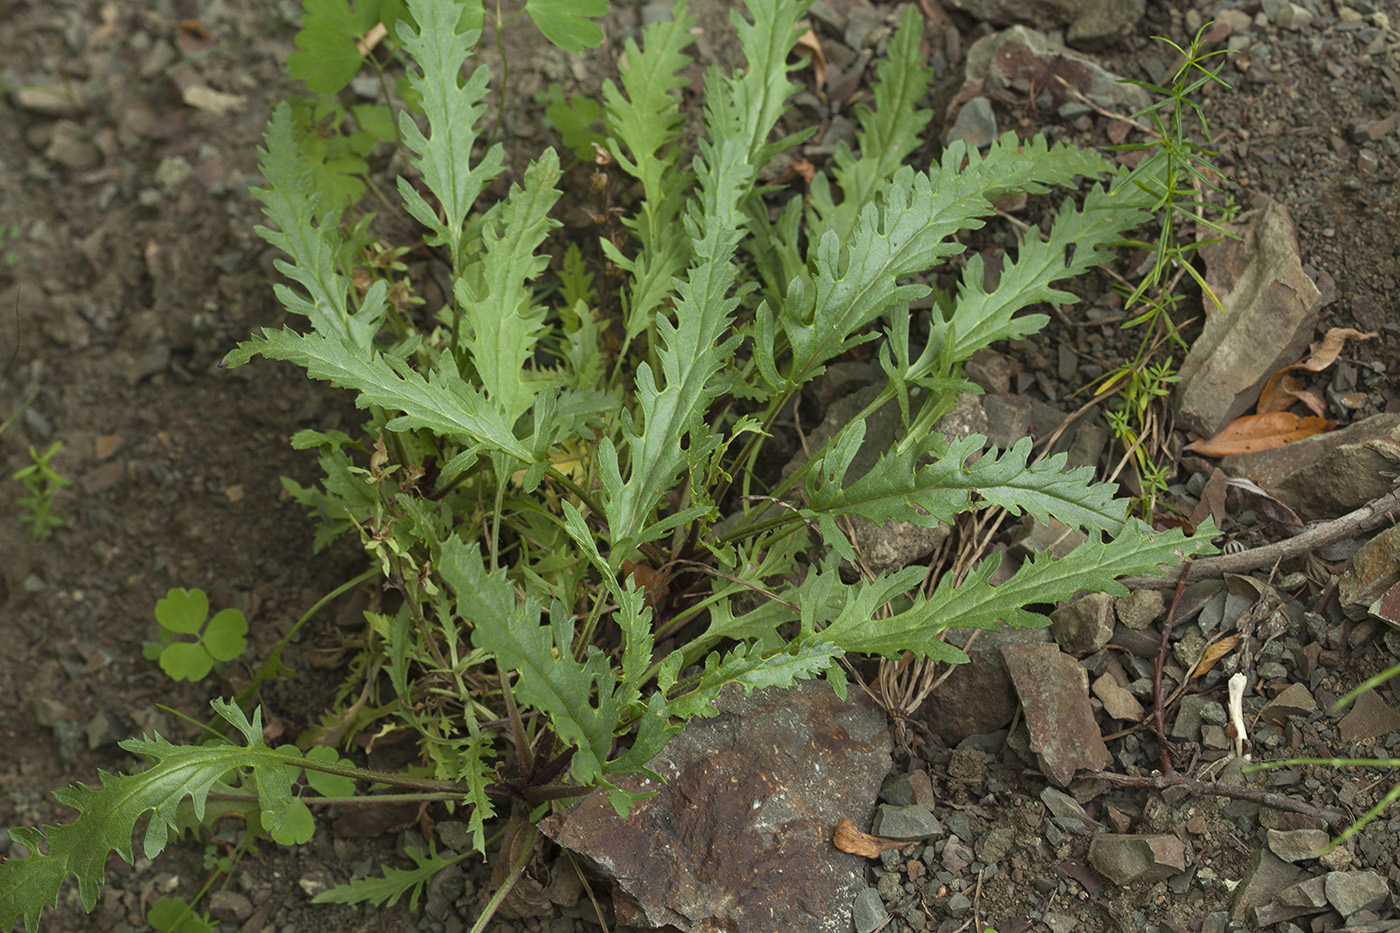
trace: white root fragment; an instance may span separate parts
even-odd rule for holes
[[[1228,709],[1234,740],[1236,757],[1248,761],[1250,757],[1243,752],[1243,745],[1246,731],[1242,713],[1242,703],[1243,695],[1248,679],[1244,673],[1236,673],[1228,680]]]

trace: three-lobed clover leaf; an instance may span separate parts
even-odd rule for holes
[[[161,626],[160,641],[147,644],[143,652],[147,659],[158,660],[163,671],[174,680],[200,681],[211,671],[215,662],[225,662],[240,656],[246,647],[247,622],[243,613],[235,609],[223,609],[210,618],[207,595],[200,589],[172,588],[155,606],[155,616]],[[196,641],[177,640],[180,636],[194,636]]]

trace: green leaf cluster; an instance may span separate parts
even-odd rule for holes
[[[11,478],[22,484],[28,494],[17,498],[16,502],[22,511],[19,517],[21,523],[28,526],[34,540],[46,540],[55,529],[63,526],[65,522],[54,501],[55,494],[61,489],[71,485],[72,481],[58,473],[51,465],[51,460],[62,448],[62,442],[55,441],[42,455],[32,446],[28,447],[31,464],[15,472]]]
[[[155,617],[161,628],[159,641],[147,644],[143,651],[148,660],[158,660],[162,670],[174,680],[199,681],[209,674],[216,662],[226,662],[239,657],[246,648],[247,620],[241,611],[230,608],[222,609],[210,619],[208,598],[202,590],[173,588],[155,606]],[[179,636],[193,636],[194,641],[182,640]]]
[[[605,143],[620,170],[637,181],[642,196],[626,223],[634,244],[599,243],[604,255],[627,275],[620,290],[622,347],[606,360],[596,293],[577,276],[577,252],[562,308],[538,300],[560,164],[551,151],[533,162],[503,199],[481,212],[476,201],[503,169],[502,149],[477,145],[489,77],[482,68],[457,80],[478,34],[460,28],[450,3],[409,2],[419,29],[399,28],[428,128],[403,113],[400,126],[424,188],[400,179],[403,207],[450,256],[454,288],[435,331],[347,338],[342,322],[359,318],[376,299],[311,317],[311,332],[265,331],[229,356],[235,366],[257,354],[301,364],[311,376],[354,390],[372,425],[406,444],[396,468],[420,474],[436,463],[440,494],[426,512],[421,489],[384,480],[360,531],[393,579],[412,580],[409,617],[434,621],[451,658],[405,619],[380,625],[400,707],[416,705],[415,673],[461,678],[468,667],[489,661],[514,676],[510,700],[544,715],[551,745],[582,786],[609,786],[608,774],[638,770],[686,717],[703,713],[725,682],[760,687],[828,673],[844,652],[963,659],[938,636],[949,625],[1044,624],[1023,606],[1071,594],[1075,581],[1111,591],[1115,575],[1153,571],[1207,545],[1205,537],[1153,532],[1127,517],[1127,501],[1058,458],[1030,464],[1028,443],[984,454],[982,437],[947,442],[933,427],[962,389],[961,362],[994,341],[1035,333],[1048,319],[1030,307],[1078,300],[1061,284],[1104,260],[1107,247],[1148,218],[1146,199],[1131,185],[1092,186],[1081,202],[1066,198],[1048,230],[1032,232],[991,289],[976,256],[965,264],[959,288],[916,317],[910,305],[932,296],[929,274],[963,251],[958,234],[981,226],[1010,193],[1042,194],[1112,172],[1104,158],[1072,147],[1006,136],[980,154],[955,143],[925,170],[906,165],[931,115],[919,107],[932,75],[918,55],[921,21],[911,8],[894,37],[852,149],[842,146],[805,206],[797,197],[775,212],[757,180],[770,159],[805,138],[773,136],[795,86],[786,75],[804,3],[752,0],[734,25],[745,68],[707,74],[703,129],[686,168],[679,94],[693,25],[684,3],[627,47],[619,83],[603,87]],[[1067,558],[1030,560],[999,589],[987,584],[996,562],[983,562],[964,585],[912,596],[923,569],[847,584],[828,560],[856,556],[840,522],[846,515],[931,525],[991,506],[1085,529],[1091,539]],[[905,437],[861,477],[845,475],[866,438],[857,418],[767,496],[790,504],[778,515],[767,505],[726,498],[733,486],[751,490],[765,439],[792,398],[846,351],[883,336],[878,358],[889,380],[873,406],[897,405]],[[638,565],[654,571],[683,562],[709,568],[713,582],[669,626],[693,619],[695,635],[665,656],[655,655],[654,618]],[[463,697],[467,737],[489,716]],[[271,121],[267,158],[275,162],[286,116]],[[412,718],[429,746],[451,746],[451,738]],[[270,189],[270,203],[314,197],[314,191]],[[738,589],[759,599],[758,607],[734,611]],[[596,640],[605,629],[617,634],[612,653]],[[470,639],[471,661],[454,652],[459,637]],[[278,245],[297,239],[279,219]],[[299,258],[287,274],[309,282]],[[306,236],[317,229],[288,212]],[[344,511],[365,513],[362,497]]]
[[[707,71],[703,115],[689,131],[680,105],[694,23],[681,0],[671,21],[648,24],[602,92],[603,145],[638,197],[624,206],[623,237],[554,249],[562,163],[551,149],[507,180],[503,147],[485,138],[488,70],[469,66],[483,27],[452,0],[407,0],[393,34],[409,65],[404,83],[418,107],[397,117],[410,168],[397,182],[398,203],[442,261],[438,306],[403,315],[382,281],[355,289],[343,230],[299,151],[291,107],[273,112],[262,151],[264,238],[281,252],[278,296],[301,327],[265,328],[226,357],[232,367],[259,356],[296,363],[311,377],[350,390],[365,415],[362,441],[335,431],[299,433],[295,446],[317,449],[327,477],[317,488],[286,487],[320,522],[316,546],[354,534],[397,594],[393,609],[366,612],[347,683],[317,736],[336,743],[365,730],[411,733],[420,747],[419,772],[395,778],[465,810],[478,849],[501,800],[528,809],[599,787],[623,814],[634,800],[614,777],[640,772],[689,719],[711,715],[721,690],[780,688],[821,676],[844,696],[846,655],[967,660],[941,637],[949,627],[1045,626],[1035,607],[1086,589],[1123,593],[1118,577],[1153,572],[1209,547],[1210,530],[1157,532],[1129,515],[1130,500],[1059,457],[1032,463],[1029,440],[997,452],[980,437],[946,439],[936,425],[967,386],[961,366],[979,348],[1044,327],[1039,305],[1076,302],[1069,281],[1111,255],[1106,248],[1149,218],[1150,199],[1097,154],[1008,134],[980,153],[957,143],[918,165],[931,71],[919,57],[922,20],[911,6],[893,37],[853,147],[841,147],[806,199],[766,184],[773,161],[811,134],[778,131],[796,88],[789,59],[807,2],[748,0],[732,20],[742,68]],[[70,869],[91,905],[102,859],[146,812],[160,847],[172,795],[201,796],[230,770],[247,768],[273,838],[292,843],[310,835],[310,814],[291,790],[301,768],[354,777],[346,764],[272,749],[237,722],[249,746],[213,751],[144,743],[152,769],[77,795],[85,834],[98,814],[113,828],[101,853],[62,826],[48,831],[49,854],[20,862],[33,891],[0,906],[33,918]],[[1066,556],[1034,555],[993,587],[999,556],[977,563],[963,582],[923,586],[930,568],[914,566],[879,575],[842,574],[855,551],[843,524],[850,518],[936,525],[988,507],[1083,529],[1087,540]],[[772,440],[797,398],[845,354],[869,342],[886,379],[865,410],[785,472],[775,469]],[[993,287],[976,256],[962,262],[953,290],[935,290],[934,276],[956,271],[964,234],[990,221],[1001,198],[1059,190],[1063,197],[1051,223],[1028,232]],[[329,892],[324,899],[382,904],[420,890],[444,859],[415,852],[415,866]],[[604,5],[530,1],[525,10],[556,43],[593,41],[587,19]],[[889,449],[871,452],[864,419],[887,405],[903,429]],[[145,788],[179,761],[190,769],[182,783]],[[140,806],[105,797],[107,785],[129,789]],[[80,868],[51,860],[82,850]]]

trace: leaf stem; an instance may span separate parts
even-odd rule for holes
[[[278,644],[251,683],[236,694],[234,700],[241,707],[250,702],[263,682],[276,676],[277,670],[281,668],[281,654],[285,647],[305,623],[329,602],[350,589],[379,575],[379,567],[372,567],[326,594],[319,600],[295,623]]]
[[[471,929],[471,933],[484,933],[490,921],[523,874],[532,853],[538,830],[535,824],[531,821],[526,839],[515,862],[501,885],[488,902]]]

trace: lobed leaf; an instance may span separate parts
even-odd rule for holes
[[[499,211],[492,211],[481,231],[483,254],[468,274],[455,281],[455,292],[462,316],[469,329],[465,342],[486,394],[504,413],[504,423],[511,424],[530,407],[540,382],[526,379],[526,367],[544,326],[545,307],[534,304],[534,294],[525,284],[545,270],[547,257],[534,254],[550,230],[561,225],[547,216],[558,198],[559,160],[551,148],[526,170],[522,185],[514,185]]]
[[[166,646],[159,654],[159,664],[163,672],[174,681],[186,680],[196,682],[201,680],[211,672],[214,659],[203,644],[183,641],[177,641]]]
[[[435,843],[430,841],[428,855],[412,845],[404,846],[404,852],[416,863],[413,869],[400,869],[385,865],[382,877],[368,877],[352,880],[319,893],[312,898],[312,903],[336,903],[352,905],[367,902],[376,907],[392,906],[408,893],[410,910],[416,911],[419,899],[426,885],[439,871],[461,860],[465,855],[442,859],[437,855]]]
[[[1115,497],[1116,484],[1094,483],[1092,467],[1065,468],[1066,456],[1062,453],[1037,464],[1028,464],[1032,441],[1024,437],[1015,447],[1000,454],[994,449],[979,457],[987,439],[977,434],[953,441],[932,460],[920,463],[939,448],[936,437],[928,437],[910,446],[901,445],[882,456],[867,473],[843,488],[845,469],[864,436],[863,424],[858,422],[846,429],[821,462],[816,479],[808,472],[809,507],[799,513],[808,518],[855,514],[880,524],[890,520],[905,521],[925,527],[952,522],[958,514],[987,505],[1001,506],[1015,516],[1025,512],[1043,523],[1051,517],[1074,527],[1118,533],[1131,506],[1130,500]]]
[[[723,687],[731,683],[741,684],[747,697],[755,689],[770,687],[792,687],[799,681],[818,676],[845,654],[843,649],[825,640],[809,639],[795,642],[776,651],[765,651],[754,645],[742,645],[721,656],[718,651],[708,655],[697,686],[667,702],[668,714],[684,719],[715,716],[717,712],[713,705]]]
[[[527,0],[525,10],[545,37],[552,43],[566,52],[574,53],[599,46],[603,40],[602,30],[587,18],[605,15],[608,11],[608,0]]]
[[[796,22],[808,3],[746,0],[754,25],[732,15],[749,67],[740,79],[709,79],[705,119],[709,139],[701,140],[695,166],[700,191],[684,221],[695,258],[682,281],[677,283],[676,322],[657,320],[661,386],[648,362],[638,368],[636,390],[641,426],[624,421],[623,433],[631,458],[625,481],[611,439],[604,439],[599,449],[614,567],[638,546],[665,533],[681,519],[650,523],[650,514],[689,462],[702,462],[720,443],[704,422],[707,405],[724,390],[715,378],[726,364],[740,338],[726,335],[744,287],[735,292],[737,273],[733,258],[746,224],[740,205],[750,195],[757,170],[777,148],[764,143],[796,85],[787,81],[786,55],[797,39]],[[682,519],[688,521],[708,511],[704,508]]]
[[[997,288],[989,293],[984,289],[981,257],[971,257],[964,272],[951,324],[957,342],[951,354],[959,361],[998,340],[1015,339],[1040,330],[1049,319],[1043,315],[1013,316],[1022,309],[1037,302],[1072,304],[1080,300],[1074,293],[1052,287],[1052,283],[1081,275],[1113,254],[1102,248],[1122,239],[1125,232],[1149,220],[1140,199],[1111,195],[1095,185],[1086,196],[1082,209],[1065,200],[1045,240],[1032,236],[1023,241],[1014,259],[1005,265]]]
[[[503,165],[503,148],[499,142],[489,148],[476,166],[470,160],[478,135],[476,124],[484,113],[489,73],[485,65],[479,66],[465,83],[459,83],[458,74],[480,37],[480,29],[465,26],[460,8],[455,3],[430,0],[408,0],[408,8],[418,24],[417,30],[402,22],[398,30],[400,42],[419,68],[410,70],[408,78],[412,90],[420,96],[430,135],[425,136],[406,109],[399,114],[399,132],[404,142],[416,155],[411,161],[442,208],[442,215],[401,175],[397,183],[406,210],[450,248],[454,271],[460,272],[463,264],[463,235],[468,215],[484,186],[500,173]]]
[[[268,243],[290,255],[292,263],[277,259],[274,267],[303,288],[304,294],[280,284],[274,290],[287,311],[308,317],[316,333],[336,335],[361,348],[367,348],[387,308],[386,289],[380,282],[365,295],[359,311],[353,313],[348,303],[349,279],[336,270],[339,245],[338,218],[334,213],[327,215],[318,227],[314,218],[321,195],[312,182],[310,171],[296,143],[290,106],[284,101],[276,106],[265,135],[266,148],[259,148],[261,170],[267,186],[250,190],[263,204],[264,213],[280,230],[257,226],[255,230]]]
[[[198,634],[208,617],[209,605],[206,594],[200,589],[171,588],[165,597],[157,601],[154,612],[157,620],[165,629],[181,634]]]
[[[459,760],[459,765],[455,779],[466,782],[469,788],[463,802],[472,807],[467,826],[472,835],[474,851],[484,855],[486,851],[485,823],[496,814],[494,802],[487,792],[488,786],[496,780],[496,774],[488,759],[495,755],[489,734],[482,732],[468,740]]]
[[[680,74],[692,60],[682,52],[693,42],[690,30],[695,24],[682,1],[675,6],[672,19],[646,25],[641,49],[628,38],[619,70],[624,90],[620,91],[611,80],[604,83],[603,96],[609,140],[606,145],[619,166],[642,183],[643,199],[638,215],[625,221],[640,241],[637,255],[629,260],[606,238],[599,242],[612,261],[633,274],[625,308],[625,344],[651,327],[654,312],[673,291],[673,277],[681,273],[690,257],[689,242],[678,220],[684,205],[684,193],[693,179],[693,172],[678,169],[684,115],[680,111],[679,91],[688,83]]]
[[[438,566],[444,580],[456,594],[458,614],[473,621],[472,644],[494,655],[500,669],[520,671],[520,679],[513,687],[519,700],[547,714],[561,740],[575,747],[571,772],[579,782],[589,786],[602,781],[614,733],[621,720],[621,710],[613,696],[616,679],[603,653],[590,645],[584,661],[574,660],[573,649],[574,624],[564,612],[552,613],[551,625],[541,625],[539,604],[531,597],[517,604],[514,589],[502,570],[488,576],[476,544],[469,547],[453,536],[444,543]]]
[[[73,822],[39,829],[12,828],[11,837],[32,851],[28,858],[0,861],[0,926],[8,930],[22,914],[28,933],[36,932],[44,905],[56,902],[61,886],[69,875],[76,877],[82,907],[90,912],[96,904],[108,853],[115,851],[129,864],[133,861],[132,837],[139,820],[146,819],[143,847],[147,858],[156,858],[164,849],[171,831],[178,832],[177,810],[182,800],[191,798],[196,817],[203,818],[207,796],[216,783],[231,770],[251,767],[258,776],[281,775],[287,759],[262,743],[261,710],[255,711],[251,724],[237,706],[216,698],[210,705],[241,732],[249,745],[174,746],[160,736],[120,742],[123,749],[154,760],[146,770],[128,775],[100,772],[101,785],[94,789],[81,784],[55,791],[56,799],[79,812]],[[259,803],[269,827],[278,828],[292,800],[285,786],[274,782],[258,784]]]
[[[403,414],[385,426],[391,431],[426,427],[443,436],[467,439],[482,449],[503,452],[527,464],[534,459],[530,450],[515,436],[503,412],[485,401],[477,389],[465,382],[453,369],[450,356],[444,354],[426,379],[404,361],[372,352],[363,354],[341,340],[317,334],[299,334],[286,327],[280,331],[269,329],[241,344],[226,357],[225,364],[236,368],[255,354],[293,362],[306,368],[309,376],[360,392],[357,405],[362,408],[377,405]]]
[[[1116,581],[1118,577],[1140,574],[1160,574],[1162,566],[1175,566],[1192,554],[1213,552],[1210,539],[1216,532],[1208,521],[1190,538],[1178,531],[1154,532],[1136,519],[1125,522],[1123,530],[1110,542],[1098,530],[1063,559],[1055,560],[1050,552],[1040,552],[1003,583],[992,587],[990,577],[1000,564],[1001,554],[994,554],[980,562],[958,587],[946,576],[931,595],[917,597],[911,607],[884,619],[865,612],[873,601],[866,599],[856,611],[844,611],[821,631],[821,637],[856,653],[895,657],[906,651],[954,663],[966,662],[966,655],[937,638],[939,633],[950,626],[995,629],[999,622],[1022,629],[1048,626],[1047,618],[1027,610],[1026,605],[1063,602],[1082,589],[1126,596],[1127,589]],[[857,584],[857,591],[847,599],[860,599],[867,584]]]
[[[201,642],[215,661],[231,661],[242,654],[247,645],[246,636],[248,625],[245,617],[241,611],[229,608],[216,613],[210,621]]]
[[[304,0],[302,26],[294,40],[297,50],[289,55],[287,61],[288,73],[292,78],[305,81],[308,88],[316,94],[334,95],[347,86],[360,69],[363,61],[356,42],[378,22],[382,0],[360,0],[352,7],[347,0]]]
[[[1045,192],[1050,184],[1067,184],[1083,174],[1103,174],[1109,166],[1102,158],[1062,144],[1050,147],[1040,138],[1024,143],[1008,132],[980,159],[956,141],[944,151],[936,176],[905,167],[896,172],[880,204],[867,204],[855,223],[850,242],[861,244],[861,249],[845,254],[842,238],[829,229],[813,246],[813,296],[799,278],[792,281],[779,319],[792,351],[787,383],[798,386],[820,375],[827,361],[865,340],[857,332],[893,307],[926,296],[930,290],[924,285],[898,285],[899,281],[931,270],[939,261],[963,251],[962,245],[949,239],[958,231],[981,228],[984,218],[993,213],[992,200],[1012,191]],[[973,332],[971,339],[982,339],[981,330],[963,327],[959,321],[958,333]],[[776,346],[760,351],[776,359]]]
[[[917,107],[927,93],[933,77],[933,69],[925,66],[920,47],[924,23],[916,7],[906,7],[899,28],[888,44],[888,56],[875,65],[877,78],[872,86],[874,109],[861,102],[854,109],[860,128],[855,135],[860,154],[857,158],[843,139],[834,150],[832,178],[843,194],[839,205],[834,204],[826,176],[820,173],[813,179],[810,218],[813,237],[818,238],[830,229],[845,241],[860,211],[878,195],[912,152],[921,144],[923,130],[933,116],[933,111]]]

